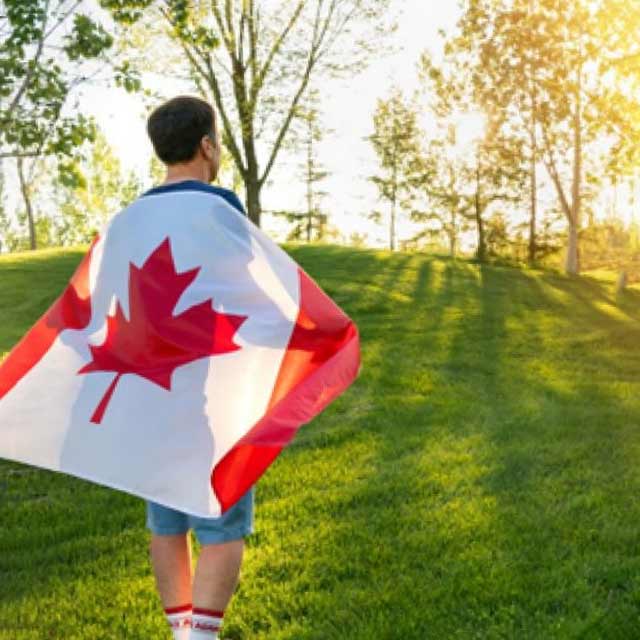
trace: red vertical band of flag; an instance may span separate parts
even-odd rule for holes
[[[6,359],[0,366],[0,400],[42,359],[61,332],[67,329],[80,330],[86,328],[91,319],[91,303],[89,285],[89,275],[92,253],[98,238],[96,237],[91,247],[77,268],[68,285],[61,295],[14,348]]]
[[[294,436],[300,426],[309,421],[350,385],[357,375],[360,366],[358,333],[354,324],[303,270],[299,268],[300,294],[298,316],[274,388],[266,414],[252,428],[222,459],[213,470],[211,480],[212,486],[224,512],[240,498],[251,487]]]

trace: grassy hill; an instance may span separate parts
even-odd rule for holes
[[[491,267],[433,257],[327,247],[292,247],[291,254],[359,324],[363,346],[363,369],[358,383],[302,432],[257,485],[256,533],[250,540],[240,588],[228,612],[224,638],[253,640],[593,639],[640,638],[640,294],[632,290],[615,300],[612,283],[587,278],[571,279],[550,273]],[[0,460],[0,640],[170,638],[153,585],[142,500],[68,477]],[[0,354],[7,351],[56,296],[81,257],[81,252],[53,251],[0,259]]]

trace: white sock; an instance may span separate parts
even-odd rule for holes
[[[183,605],[164,609],[166,617],[173,634],[173,640],[189,640],[189,632],[191,627],[192,607],[191,602]]]
[[[224,612],[194,607],[192,612],[191,633],[188,637],[191,640],[216,640],[222,625]]]

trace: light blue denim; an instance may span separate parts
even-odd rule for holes
[[[254,519],[254,500],[255,488],[253,485],[242,498],[220,517],[214,518],[207,518],[190,515],[147,500],[147,513],[146,526],[153,533],[157,535],[173,535],[185,533],[192,528],[200,545],[217,544],[246,537],[253,533]]]

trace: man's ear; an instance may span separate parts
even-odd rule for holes
[[[209,160],[213,157],[213,153],[214,153],[211,141],[208,136],[204,135],[200,143],[200,148],[205,158]]]

